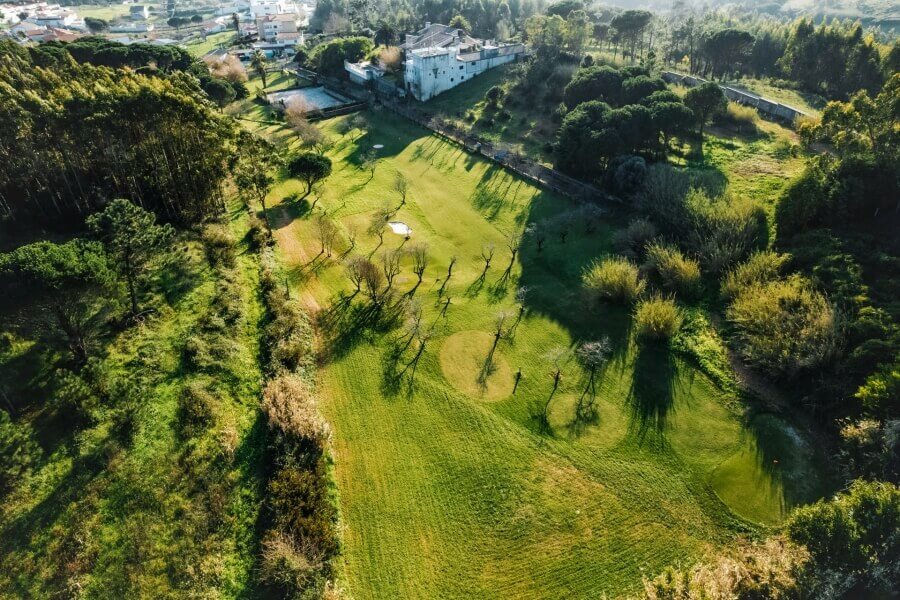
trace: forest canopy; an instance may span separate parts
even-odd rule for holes
[[[9,219],[39,219],[46,223],[89,214],[114,197],[128,197],[167,219],[191,222],[222,210],[221,186],[234,134],[233,122],[218,114],[203,96],[198,79],[184,72],[144,74],[78,63],[65,52],[52,61],[36,60],[37,56],[9,41],[0,43],[0,216]]]

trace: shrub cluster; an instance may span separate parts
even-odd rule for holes
[[[601,300],[608,300],[626,303],[631,303],[638,299],[644,291],[646,284],[644,280],[640,278],[638,267],[628,259],[620,257],[609,257],[593,263],[583,275],[583,284],[590,294]]]
[[[642,257],[644,253],[646,245],[654,239],[658,233],[657,229],[653,223],[645,218],[638,218],[632,220],[626,228],[618,231],[614,234],[613,241],[614,246],[620,251],[636,258]]]
[[[686,570],[680,570],[670,567],[654,579],[644,581],[644,599],[649,600],[688,600],[697,598],[774,599],[800,598],[805,596],[805,586],[808,573],[809,554],[801,547],[779,538],[771,538],[762,543],[747,546],[740,549],[732,556],[721,556],[711,563],[702,563]]]
[[[221,273],[214,296],[206,313],[199,319],[194,333],[185,345],[185,357],[189,365],[200,371],[217,372],[225,368],[225,363],[238,353],[238,346],[231,333],[243,316],[243,302],[241,289],[233,274],[226,271]]]
[[[231,268],[235,266],[236,256],[236,242],[233,236],[226,226],[221,224],[210,224],[203,228],[201,234],[201,239],[203,243],[207,258],[211,266],[216,267],[220,267]]]
[[[699,258],[703,271],[719,273],[745,258],[751,253],[764,247],[767,239],[767,224],[765,210],[756,201],[727,195],[715,196],[716,184],[706,178],[696,177],[665,165],[655,165],[650,168],[637,202],[638,206],[655,223],[680,242],[682,249]]]
[[[730,126],[739,131],[746,133],[752,133],[756,131],[759,119],[759,115],[756,109],[751,107],[745,106],[729,100],[726,110],[715,117],[714,121],[718,124]]]
[[[208,427],[214,421],[214,407],[215,401],[212,395],[205,385],[197,380],[186,385],[179,398],[178,413],[178,420],[182,434],[186,438],[192,437],[202,430]]]
[[[311,381],[312,355],[312,333],[307,315],[279,286],[272,252],[263,252],[261,256],[260,280],[270,321],[265,330],[266,345],[269,352],[271,378],[263,390],[262,407],[270,431],[273,470],[269,477],[266,500],[270,524],[263,537],[261,563],[261,580],[285,597],[322,597],[335,592],[332,586],[333,560],[338,553],[337,510],[331,498],[328,472],[330,428],[320,414]]]
[[[29,473],[33,465],[40,459],[41,453],[40,447],[34,440],[28,427],[14,423],[5,410],[0,409],[0,495],[3,495],[17,485],[19,481]]]
[[[788,376],[821,365],[835,353],[838,341],[837,318],[833,306],[805,280],[797,275],[787,279],[752,285],[740,290],[725,312],[734,329],[732,339],[743,358],[749,363],[773,375]]]
[[[726,299],[734,299],[743,289],[777,280],[781,277],[781,272],[789,257],[785,255],[769,251],[761,251],[753,254],[744,262],[736,266],[726,273],[721,283],[721,292]]]
[[[263,411],[267,417],[270,429],[300,439],[307,439],[322,447],[330,443],[330,429],[327,423],[319,414],[317,403],[312,391],[302,378],[293,374],[283,374],[269,381],[263,392]]]
[[[700,267],[697,261],[686,257],[677,248],[657,243],[651,243],[646,248],[646,255],[645,268],[659,281],[662,288],[683,298],[688,299],[695,297],[700,290]]]
[[[634,323],[635,333],[638,340],[648,342],[668,342],[680,329],[683,319],[682,312],[671,298],[666,298],[656,295],[639,301],[634,310]]]
[[[312,367],[312,328],[308,317],[297,300],[290,297],[280,286],[275,273],[272,254],[267,252],[262,254],[261,286],[264,292],[266,304],[269,314],[269,322],[265,328],[270,372],[276,374],[284,371],[291,372],[298,371],[309,372]]]

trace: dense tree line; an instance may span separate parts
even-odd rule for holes
[[[694,101],[690,106],[666,88],[665,81],[651,75],[647,68],[635,66],[618,69],[608,66],[591,65],[578,70],[564,90],[564,104],[568,110],[558,131],[555,151],[559,168],[577,175],[592,178],[598,177],[616,156],[644,153],[651,155],[664,155],[667,151],[671,137],[688,132],[696,122],[702,126],[715,109]],[[717,86],[718,102],[725,103]]]
[[[68,53],[61,53],[50,63],[44,53],[39,62],[32,53],[9,41],[0,44],[0,213],[7,219],[35,219],[45,223],[59,222],[66,218],[86,216],[114,197],[126,197],[168,219],[191,222],[220,212],[223,208],[221,188],[232,146],[233,124],[215,112],[204,99],[197,79],[179,70],[164,77],[77,63]]]
[[[46,42],[29,49],[34,62],[41,66],[51,66],[59,63],[67,53],[78,62],[114,68],[129,68],[145,74],[166,74],[178,71],[189,73],[198,79],[203,90],[213,101],[222,106],[228,101],[245,97],[249,94],[243,83],[247,78],[234,77],[232,73],[217,73],[205,63],[194,59],[185,49],[175,46],[161,46],[142,43],[124,44],[99,37],[86,37],[73,42]]]
[[[835,419],[850,418],[842,425],[843,455],[848,474],[900,481],[900,445],[896,431],[900,410],[900,328],[897,309],[898,253],[896,230],[900,229],[900,185],[900,139],[896,125],[900,94],[900,74],[896,74],[875,97],[861,90],[848,103],[832,102],[825,108],[820,123],[801,130],[806,141],[828,142],[834,152],[811,159],[804,172],[787,188],[776,210],[777,246],[792,256],[790,266],[807,275],[829,297],[842,317],[841,342],[835,360],[812,372],[807,401],[817,410]]]

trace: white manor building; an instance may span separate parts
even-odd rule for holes
[[[426,101],[437,95],[494,67],[517,60],[525,51],[524,45],[519,43],[507,44],[472,38],[462,30],[439,24],[426,23],[426,27],[415,34],[407,34],[405,42],[401,47],[405,54],[404,69],[404,90],[420,101]],[[381,67],[365,62],[352,64],[345,62],[345,68],[351,80],[360,84],[365,84],[381,77],[385,73]]]
[[[494,67],[517,60],[525,51],[523,44],[503,44],[488,40],[480,40],[470,37],[462,30],[443,25],[427,23],[425,28],[414,35],[406,35],[406,42],[400,47],[405,50],[406,58],[404,65],[404,83],[407,91],[418,100],[425,101]]]

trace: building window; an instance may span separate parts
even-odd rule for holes
[[[464,69],[464,65],[460,65],[459,69],[462,70]]]
[[[470,66],[475,66],[476,64],[475,60],[474,62],[473,60],[470,64],[472,65]]]
[[[451,77],[450,80],[452,82],[454,82],[454,78]]]

